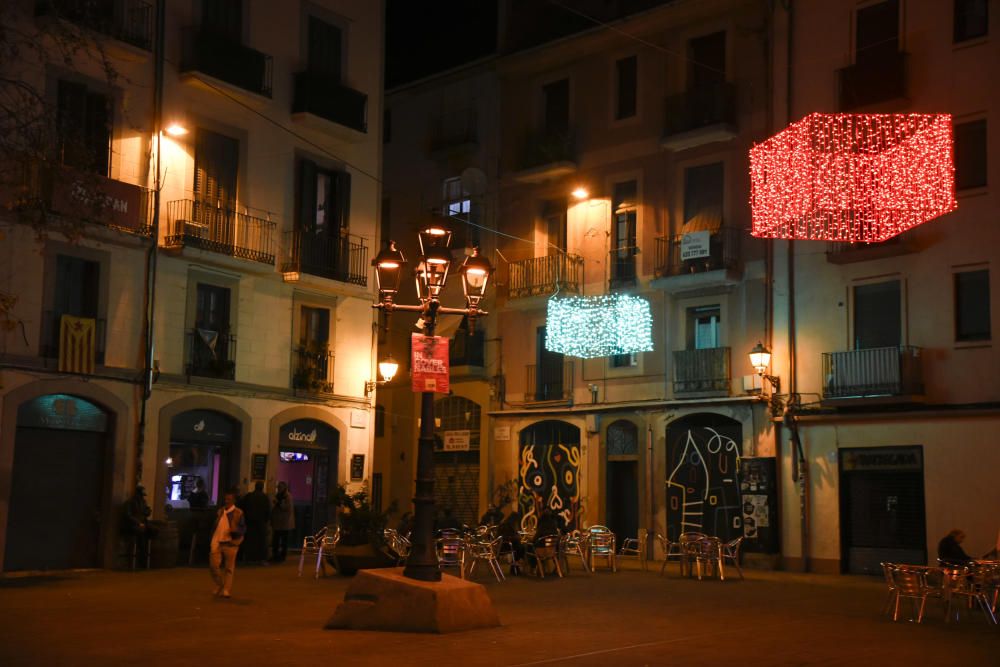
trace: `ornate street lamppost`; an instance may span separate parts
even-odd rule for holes
[[[414,272],[420,305],[397,304],[395,300],[403,268],[408,263],[391,239],[371,263],[375,266],[380,301],[372,306],[385,312],[387,317],[395,310],[420,312],[424,337],[433,337],[437,314],[453,314],[467,316],[471,332],[476,317],[488,314],[480,308],[493,268],[487,259],[480,256],[477,247],[460,268],[466,302],[466,308],[452,308],[440,306],[439,298],[447,280],[452,260],[450,248],[452,233],[446,226],[434,220],[418,233],[421,254]],[[439,581],[441,576],[433,541],[433,526],[435,515],[434,490],[434,392],[423,391],[421,401],[421,419],[418,446],[416,489],[414,499],[414,523],[411,538],[412,547],[403,573],[408,578],[424,581]]]

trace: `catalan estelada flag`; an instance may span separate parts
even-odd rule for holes
[[[96,338],[96,319],[66,315],[62,315],[60,322],[59,355],[59,372],[65,372],[89,374],[94,373]]]

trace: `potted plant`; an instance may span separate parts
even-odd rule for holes
[[[394,566],[395,560],[387,554],[384,532],[390,514],[395,511],[395,502],[384,511],[379,511],[372,507],[366,486],[354,493],[349,493],[344,485],[338,485],[331,495],[331,505],[335,506],[341,536],[335,551],[334,564],[340,574],[351,577],[360,569],[367,569]]]

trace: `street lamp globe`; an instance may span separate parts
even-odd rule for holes
[[[372,265],[376,267],[376,277],[379,293],[380,302],[384,303],[391,302],[398,289],[403,267],[407,262],[401,251],[396,246],[395,241],[389,240],[386,245],[372,261]]]
[[[487,258],[480,256],[478,247],[474,247],[471,255],[467,257],[460,269],[463,284],[463,288],[467,302],[469,308],[478,310],[479,305],[485,293],[493,268]]]
[[[417,270],[418,283],[422,282],[420,294],[428,298],[438,298],[446,282],[451,261],[450,251],[446,247],[432,246],[427,248],[421,259],[422,260]]]

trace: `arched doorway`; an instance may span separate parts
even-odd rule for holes
[[[226,490],[236,485],[239,479],[241,424],[228,415],[214,410],[194,409],[177,414],[171,419],[170,428],[166,503],[173,511],[189,509],[188,498],[199,478],[204,482],[211,507],[220,503]]]
[[[437,509],[451,514],[458,522],[472,526],[477,525],[479,517],[481,407],[477,403],[460,396],[448,396],[435,402],[435,503]]]
[[[617,420],[608,426],[605,439],[606,451],[606,485],[605,510],[606,524],[618,537],[619,541],[638,535],[639,520],[638,429],[634,423],[626,420]]]
[[[102,540],[101,516],[108,490],[109,437],[109,415],[100,407],[81,398],[65,394],[48,394],[23,403],[18,408],[4,559],[4,570],[91,568],[99,566]]]
[[[699,413],[680,418],[670,423],[666,430],[667,464],[666,468],[667,536],[674,541],[683,532],[701,532],[727,541],[742,535],[742,510],[739,482],[740,448],[742,441],[742,423],[726,416],[712,413]]]
[[[580,429],[566,422],[555,420],[546,420],[532,425],[522,430],[519,437],[520,450],[519,471],[520,492],[519,497],[519,508],[522,514],[522,527],[526,530],[533,529],[541,512],[548,508],[557,515],[563,529],[572,530],[579,526],[581,506],[578,480],[580,457]]]
[[[313,419],[296,419],[283,424],[279,430],[277,480],[286,482],[294,501],[295,529],[290,537],[292,545],[299,544],[305,534],[314,534],[329,523],[333,516],[330,506],[331,491],[338,481],[339,431],[326,423]]]

